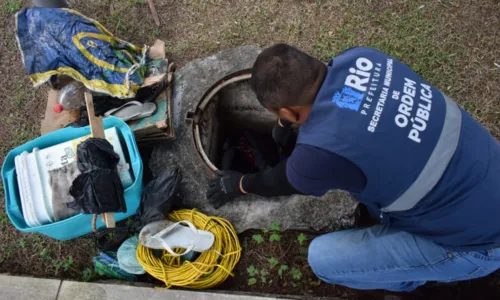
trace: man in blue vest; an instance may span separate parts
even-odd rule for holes
[[[401,62],[377,50],[360,47],[344,51],[326,65],[289,45],[279,44],[263,51],[256,60],[252,72],[251,85],[262,105],[280,118],[282,124],[285,120],[300,125],[297,143],[290,157],[272,169],[258,174],[242,174],[231,171],[218,171],[218,178],[211,181],[207,196],[214,206],[218,207],[245,193],[273,196],[297,193],[320,196],[332,189],[342,189],[349,192],[380,219],[379,225],[329,233],[314,239],[309,247],[309,264],[316,275],[324,281],[359,289],[384,289],[394,291],[410,291],[430,281],[450,282],[486,276],[500,267],[500,146],[493,136],[457,104]],[[278,143],[286,144],[291,133],[288,126],[277,126],[272,133]]]

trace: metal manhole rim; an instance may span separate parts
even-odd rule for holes
[[[219,169],[210,161],[203,148],[201,141],[201,137],[198,123],[200,118],[200,115],[204,110],[207,105],[218,92],[225,87],[231,84],[248,80],[251,78],[251,69],[244,69],[227,75],[219,80],[207,90],[198,103],[196,107],[194,112],[188,112],[188,116],[186,117],[186,121],[190,123],[192,122],[192,129],[193,137],[196,149],[200,157],[207,166],[214,172]]]

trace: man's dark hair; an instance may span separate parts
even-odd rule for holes
[[[306,89],[312,89],[317,79],[322,63],[314,58],[289,45],[283,44],[277,44],[264,50],[258,57],[253,66],[252,75],[250,82],[259,102],[268,109],[277,110],[283,107],[296,106],[311,104],[311,97],[303,97],[312,93]]]

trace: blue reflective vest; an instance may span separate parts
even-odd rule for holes
[[[360,201],[379,212],[383,221],[403,230],[426,237],[448,248],[458,250],[472,250],[493,248],[500,245],[500,185],[497,179],[500,174],[500,147],[497,141],[478,123],[453,101],[423,79],[406,65],[377,50],[359,47],[347,50],[336,57],[329,63],[328,72],[322,86],[317,95],[308,120],[300,128],[298,143],[306,144],[321,148],[345,157],[358,166],[365,174],[367,181],[365,189],[354,196]]]

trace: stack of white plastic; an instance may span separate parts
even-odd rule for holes
[[[63,167],[65,165],[76,161],[76,153],[77,145],[86,140],[90,136],[86,136],[40,150],[35,147],[31,153],[25,152],[15,157],[16,172],[21,201],[22,212],[27,225],[32,227],[54,222],[54,214],[52,204],[52,192],[49,180],[49,171]],[[120,158],[118,169],[122,185],[126,188],[133,184],[133,179],[131,174],[129,164],[126,162],[123,150],[115,127],[105,130],[105,137],[109,141]]]

